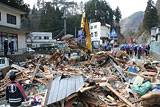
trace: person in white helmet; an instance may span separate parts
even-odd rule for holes
[[[12,40],[9,44],[9,46],[11,54],[12,56],[14,49],[14,39],[12,39]]]

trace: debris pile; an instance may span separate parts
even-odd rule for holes
[[[58,107],[63,106],[67,107],[70,106],[87,107],[91,106],[96,107],[106,107],[113,106],[124,107],[128,106],[131,107],[160,105],[160,80],[159,82],[160,63],[154,63],[153,58],[147,56],[146,59],[139,60],[135,58],[130,58],[126,53],[122,51],[118,51],[115,56],[108,52],[99,52],[93,56],[90,60],[83,62],[79,62],[79,66],[72,66],[74,62],[71,63],[72,60],[66,59],[65,55],[57,52],[52,56],[47,56],[39,57],[41,56],[36,56],[31,59],[26,61],[23,65],[19,66],[14,64],[10,67],[12,68],[6,75],[4,79],[0,81],[0,96],[4,98],[6,85],[9,81],[8,76],[14,72],[17,76],[17,80],[23,87],[26,93],[30,100],[23,103],[23,106],[54,106]]]

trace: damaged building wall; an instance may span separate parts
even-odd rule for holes
[[[152,57],[153,55],[156,59],[160,60],[160,42],[151,42],[151,47]]]

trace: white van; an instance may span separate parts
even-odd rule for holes
[[[2,80],[4,76],[10,68],[9,67],[9,59],[5,57],[0,57],[0,80]],[[5,71],[5,72],[4,73],[4,71]],[[3,72],[3,73],[2,74],[2,72]]]
[[[9,59],[5,57],[0,57],[0,69],[2,69],[9,66]]]

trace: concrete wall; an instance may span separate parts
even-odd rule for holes
[[[152,56],[156,57],[155,58],[155,59],[160,60],[160,42],[151,42],[151,48]]]
[[[18,33],[18,47],[19,51],[25,51],[23,50],[27,47],[26,42],[26,37],[25,33]]]
[[[1,18],[0,25],[7,26],[7,27],[20,28],[21,26],[21,22],[20,17],[21,19],[20,14],[21,13],[14,11],[14,9],[12,10],[13,9],[9,9],[0,5]],[[7,23],[7,14],[13,15],[16,16],[16,24],[11,24]]]
[[[100,36],[101,32],[100,31],[101,23],[99,22],[94,22],[96,23],[91,23],[90,26],[90,33],[93,33],[93,37],[91,37],[91,41],[100,41]],[[95,32],[97,32],[97,37],[95,37]],[[93,29],[91,29],[91,26],[93,26]],[[97,28],[94,27],[97,26]]]

